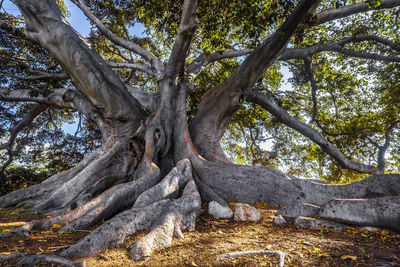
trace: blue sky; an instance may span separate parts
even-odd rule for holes
[[[65,0],[66,7],[70,11],[71,15],[67,19],[70,25],[78,32],[83,36],[87,37],[90,31],[91,25],[84,15],[80,9],[71,2],[69,0]],[[2,11],[16,16],[21,14],[19,10],[16,5],[9,0],[4,0],[2,8]],[[142,24],[137,23],[133,29],[129,29],[131,34],[141,37],[145,34],[143,34],[144,28]]]
[[[89,22],[84,16],[81,10],[68,0],[65,1],[67,9],[71,12],[71,16],[67,19],[71,26],[83,36],[87,36],[90,31],[91,26]],[[3,11],[13,15],[19,15],[21,14],[18,8],[9,0],[5,0],[3,4]]]

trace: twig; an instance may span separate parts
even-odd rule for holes
[[[49,247],[49,249],[58,249],[67,248],[71,246],[69,245],[65,245],[63,246],[59,246]]]

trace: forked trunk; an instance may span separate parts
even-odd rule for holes
[[[45,229],[54,224],[64,224],[60,231],[70,231],[84,229],[104,220],[105,222],[81,241],[62,252],[63,256],[87,257],[106,249],[121,246],[126,237],[146,228],[151,232],[135,243],[131,249],[131,258],[138,260],[148,257],[152,251],[170,245],[174,236],[183,237],[182,231],[195,227],[195,223],[202,201],[216,201],[228,207],[228,201],[245,202],[267,202],[272,205],[300,206],[304,203],[313,205],[315,214],[356,224],[384,226],[399,231],[399,216],[380,211],[389,205],[396,204],[391,213],[399,212],[397,196],[400,192],[400,175],[377,175],[352,184],[333,185],[297,178],[268,167],[253,167],[233,164],[227,159],[220,146],[220,140],[233,115],[245,100],[255,82],[268,66],[272,64],[306,14],[305,10],[314,10],[316,1],[302,1],[278,32],[257,48],[244,62],[231,78],[220,86],[210,90],[203,99],[198,113],[189,128],[187,122],[186,93],[191,81],[184,71],[185,60],[195,29],[195,19],[196,1],[186,0],[177,38],[164,71],[149,52],[143,56],[153,64],[154,72],[161,74],[157,78],[158,92],[147,105],[128,88],[99,55],[85,45],[65,22],[55,2],[48,0],[18,1],[17,2],[25,18],[27,35],[54,54],[80,91],[66,91],[62,96],[63,101],[70,103],[97,124],[102,134],[102,146],[69,171],[58,174],[33,187],[19,190],[0,197],[0,207],[28,205],[35,211],[55,215],[38,221],[33,221],[6,234],[18,233],[27,234],[33,229]],[[357,213],[361,209],[368,209],[369,219]],[[335,217],[335,206],[347,219]],[[358,202],[349,199],[366,199]]]

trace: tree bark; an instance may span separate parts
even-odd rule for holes
[[[144,229],[151,230],[131,248],[130,256],[135,260],[142,260],[149,256],[153,250],[169,246],[173,236],[182,237],[182,232],[193,227],[202,202],[214,200],[227,207],[228,201],[245,202],[266,202],[275,206],[309,204],[322,207],[322,216],[332,217],[332,207],[340,206],[343,212],[349,210],[356,198],[365,199],[365,210],[378,200],[380,207],[386,207],[392,203],[398,204],[397,197],[400,193],[400,175],[378,175],[346,185],[334,185],[298,178],[267,167],[255,167],[233,164],[227,160],[219,142],[232,117],[251,92],[252,86],[262,74],[279,56],[296,30],[320,1],[302,0],[278,31],[248,55],[234,74],[218,87],[210,89],[203,98],[198,111],[189,128],[187,121],[186,94],[190,84],[185,63],[196,28],[195,16],[197,1],[185,0],[177,36],[166,65],[162,66],[147,52],[131,42],[123,42],[104,27],[99,20],[92,16],[82,1],[74,0],[102,32],[115,42],[137,53],[148,61],[152,68],[145,68],[157,77],[157,94],[150,95],[125,85],[108,64],[82,41],[66,23],[55,2],[48,0],[15,0],[25,18],[27,36],[53,53],[78,89],[61,90],[51,97],[22,95],[0,92],[0,97],[11,101],[22,98],[45,104],[51,102],[60,106],[67,106],[80,110],[87,118],[97,124],[102,134],[102,146],[69,171],[55,175],[38,185],[16,191],[0,197],[0,207],[31,205],[33,210],[55,215],[38,221],[33,221],[12,231],[8,235],[18,233],[27,234],[34,229],[45,229],[54,224],[64,224],[60,231],[70,231],[87,228],[104,220],[108,220],[82,240],[62,252],[63,256],[84,257],[91,256],[108,248],[121,247],[126,237]],[[342,154],[332,148],[317,134],[283,114],[287,122],[305,130],[322,146],[341,159]],[[382,226],[398,230],[398,222],[386,212],[377,213]],[[355,165],[364,171],[376,170],[360,164]],[[361,219],[352,218],[348,222],[364,224]]]

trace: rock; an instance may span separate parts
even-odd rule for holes
[[[282,215],[277,215],[279,216],[275,216],[273,222],[278,225],[281,226],[288,224],[286,223],[288,222],[284,219]]]
[[[399,266],[398,263],[399,262],[377,262],[372,266],[375,267],[392,267]]]
[[[347,229],[344,225],[337,223],[325,220],[312,218],[306,217],[301,217],[301,216],[296,218],[294,224],[299,227],[304,228],[318,228],[334,230],[340,231],[344,231]]]
[[[365,227],[360,227],[356,228],[359,230],[366,231],[375,231],[379,232],[383,230],[384,229],[370,226],[363,226]]]
[[[222,218],[231,218],[233,214],[232,215],[232,210],[228,207],[230,206],[224,206],[220,204],[216,201],[210,201],[208,207],[208,213],[211,215]]]
[[[234,205],[234,220],[241,221],[258,221],[262,218],[261,217],[259,213],[256,208],[249,205],[247,204],[239,203]]]
[[[314,216],[318,214],[320,210],[320,207],[318,206],[306,203],[300,203],[297,205],[290,205],[286,206],[278,211],[276,215],[281,215],[287,217],[295,218],[301,216],[305,217],[309,217]]]

